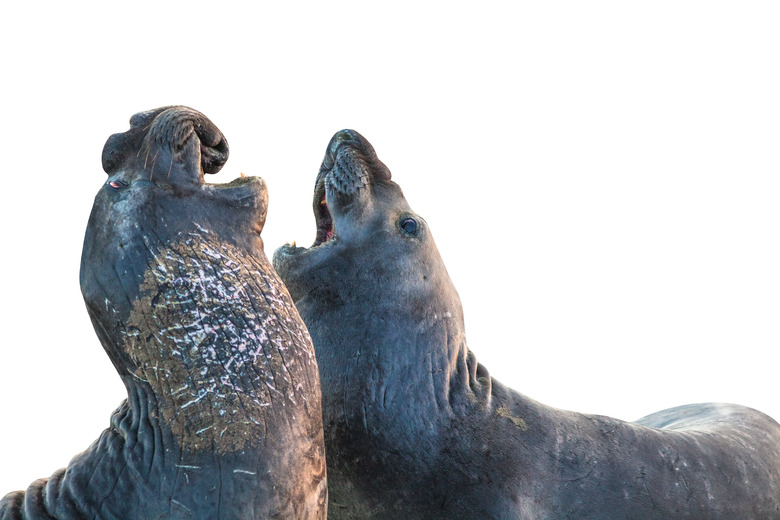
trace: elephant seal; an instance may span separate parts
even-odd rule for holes
[[[275,251],[274,262],[312,336],[323,384],[323,406],[330,499],[329,519],[579,519],[780,519],[780,426],[768,416],[748,408],[725,404],[700,404],[670,409],[633,422],[554,409],[513,391],[492,378],[467,347],[461,303],[424,220],[410,209],[400,189],[369,143],[355,131],[338,132],[331,141],[315,185],[313,205],[317,227],[316,241],[310,249],[286,245]]]
[[[161,519],[325,519],[327,496],[319,378],[311,340],[287,292],[264,255],[261,237],[267,206],[266,186],[260,178],[243,177],[226,184],[206,184],[203,173],[216,173],[228,158],[228,143],[214,124],[196,110],[175,105],[137,114],[130,119],[131,130],[109,137],[101,156],[108,179],[97,194],[85,235],[80,276],[82,293],[97,335],[124,383],[128,395],[96,442],[49,478],[36,481],[26,491],[7,494],[0,506],[1,519]]]

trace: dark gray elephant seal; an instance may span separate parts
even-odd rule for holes
[[[780,519],[780,425],[767,416],[748,408],[723,404],[691,405],[660,412],[633,423],[554,409],[529,399],[494,380],[467,347],[460,301],[424,220],[410,209],[401,191],[368,142],[354,131],[341,131],[332,139],[316,182],[314,200],[318,239],[310,249],[283,246],[274,255],[274,265],[288,288],[313,338],[323,386],[323,408],[330,496],[329,519],[663,519]]]
[[[134,115],[129,131],[109,137],[103,152],[103,165],[109,177],[97,195],[85,235],[81,269],[81,288],[94,328],[126,387],[128,395],[96,442],[49,478],[36,481],[26,491],[7,494],[0,506],[1,519],[323,519],[326,515],[327,488],[322,431],[319,379],[311,340],[289,296],[264,254],[260,235],[266,215],[267,192],[260,178],[243,177],[227,184],[205,184],[204,173],[216,173],[227,159],[228,146],[220,131],[204,115],[185,107],[167,107]]]

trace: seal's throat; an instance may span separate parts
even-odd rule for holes
[[[313,356],[305,347],[309,341],[305,328],[299,320],[291,319],[288,311],[293,305],[288,295],[273,282],[275,276],[270,267],[231,245],[217,241],[208,231],[184,235],[170,245],[156,251],[144,275],[138,299],[133,303],[124,334],[124,349],[133,366],[131,372],[134,379],[150,386],[158,401],[162,421],[169,426],[183,448],[194,451],[212,448],[219,452],[237,451],[266,437],[267,416],[297,400],[292,373],[306,373],[290,363],[314,363]],[[266,301],[256,301],[259,294]]]

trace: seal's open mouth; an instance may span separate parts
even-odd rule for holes
[[[316,227],[315,239],[311,246],[303,247],[288,243],[278,248],[273,255],[273,265],[286,284],[291,293],[299,295],[311,290],[317,284],[301,273],[327,267],[330,256],[343,254],[363,234],[372,232],[370,227],[383,217],[381,212],[374,211],[383,201],[384,194],[395,189],[391,179],[390,171],[378,158],[371,144],[358,133],[352,130],[341,130],[331,138],[314,184],[312,204]],[[308,281],[299,285],[294,280]]]
[[[352,130],[342,130],[334,135],[329,144],[315,184],[313,206],[316,223],[316,236],[313,248],[327,243],[337,236],[336,222],[349,212],[357,210],[366,202],[365,195],[372,183],[390,180],[390,170],[378,159],[374,150],[370,143],[358,133]]]
[[[333,218],[328,208],[326,197],[325,182],[318,183],[315,192],[315,198],[314,211],[316,223],[316,235],[313,247],[316,247],[331,240],[335,235],[335,228]]]

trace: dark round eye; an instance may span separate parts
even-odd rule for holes
[[[117,180],[113,180],[109,182],[109,186],[110,186],[115,189],[118,189],[123,188],[127,185],[122,181]]]
[[[406,218],[401,221],[400,226],[402,230],[406,233],[410,235],[415,235],[418,230],[418,224],[416,220],[412,218]]]

